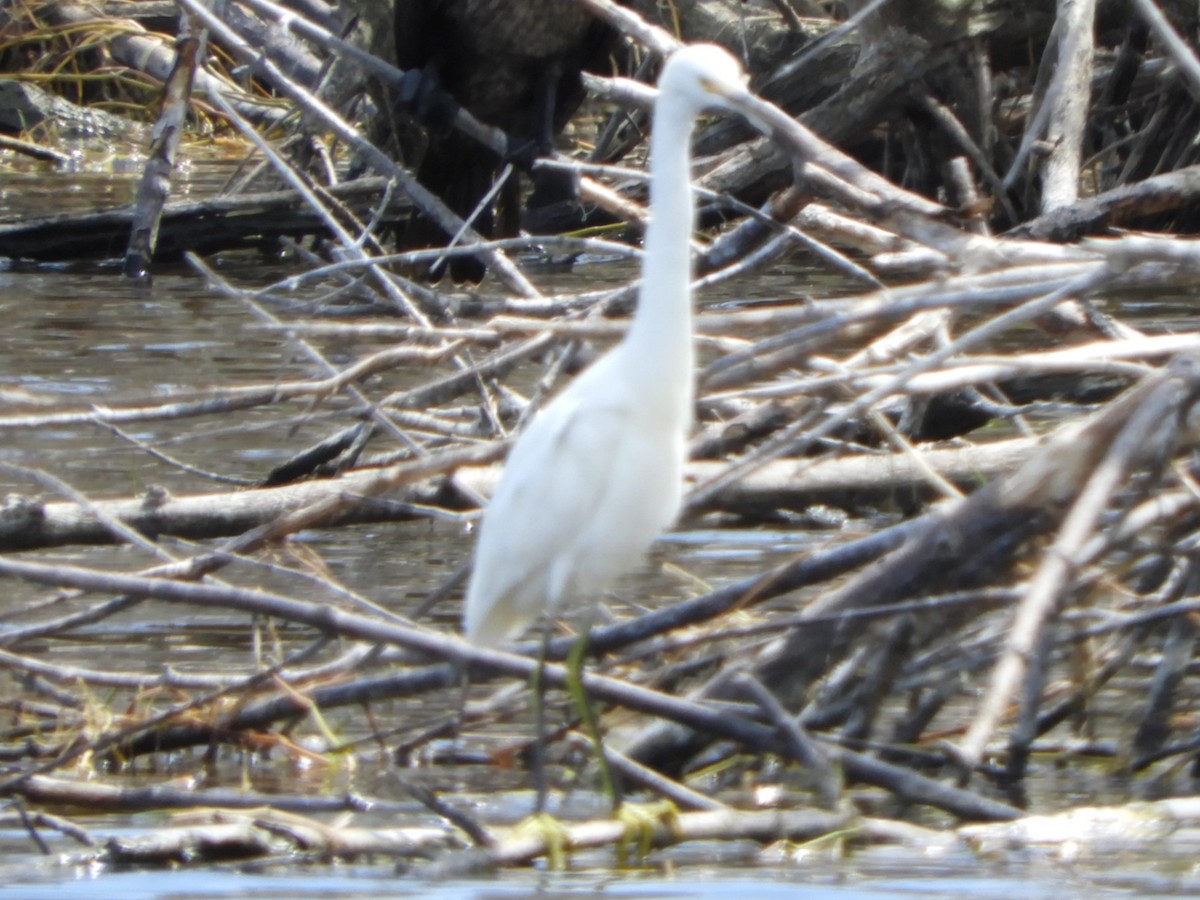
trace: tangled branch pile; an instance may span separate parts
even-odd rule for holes
[[[703,248],[701,289],[755,296],[765,278],[787,296],[712,307],[698,317],[703,356],[687,519],[748,528],[836,505],[852,523],[797,560],[595,631],[587,687],[623,734],[606,751],[630,783],[708,811],[737,801],[717,788],[765,778],[776,760],[783,807],[836,810],[746,822],[729,813],[726,834],[797,838],[843,827],[868,784],[893,800],[872,810],[896,817],[914,804],[946,812],[946,821],[1015,819],[1042,752],[1065,766],[1101,757],[1135,779],[1136,792],[1194,790],[1195,548],[1200,506],[1192,462],[1200,381],[1200,332],[1126,323],[1118,301],[1129,296],[1188,295],[1200,274],[1200,244],[1184,236],[1194,227],[1197,60],[1152,3],[1066,3],[1018,17],[1000,0],[918,17],[898,0],[847,31],[799,18],[789,2],[764,5],[744,31],[770,135],[717,123],[699,139],[712,218],[739,219]],[[0,517],[1,574],[69,592],[7,612],[0,661],[18,677],[6,687],[0,792],[37,804],[130,803],[47,775],[84,764],[118,771],[149,755],[187,766],[187,751],[354,755],[326,723],[366,713],[371,735],[403,761],[425,760],[434,790],[452,790],[460,771],[427,748],[456,731],[454,762],[491,747],[511,716],[511,684],[530,676],[535,648],[485,653],[327,582],[314,602],[310,576],[270,592],[215,581],[222,569],[254,577],[256,561],[302,529],[466,513],[494,477],[509,433],[535,401],[621,328],[634,288],[550,291],[551,269],[515,266],[502,252],[539,248],[556,258],[613,254],[613,243],[586,236],[495,243],[486,249],[493,280],[472,294],[420,283],[397,272],[439,250],[384,256],[381,239],[401,202],[425,203],[410,175],[192,0],[184,3],[214,40],[305,113],[303,128],[355,150],[378,174],[343,189],[366,199],[358,219],[330,187],[286,195],[323,233],[318,246],[294,245],[302,270],[262,290],[226,284],[197,256],[191,262],[307,355],[319,377],[1,415],[2,431],[138,427],[163,436],[173,422],[218,415],[227,428],[267,417],[286,428],[300,411],[313,444],[243,490],[112,499],[10,497]],[[48,662],[38,649],[131,609],[169,629],[180,604],[233,611],[293,629],[278,656],[196,675],[87,669]],[[126,542],[163,556],[168,536],[209,542],[144,569],[63,565],[48,547]],[[563,159],[579,168],[596,217],[636,231],[639,178]],[[688,39],[738,35],[724,3],[677,4]],[[227,793],[150,790],[136,800],[144,806],[244,805]],[[649,56],[674,40],[600,0],[585,1],[620,24]],[[291,844],[346,854],[399,850],[294,831]],[[721,832],[710,820],[680,818],[651,826],[654,841]],[[327,798],[252,796],[251,801],[306,812],[346,807]],[[797,255],[844,278],[829,297],[802,280]],[[259,147],[285,181],[312,183],[274,140]],[[597,79],[591,86],[622,110],[640,95],[629,81]],[[424,802],[485,845],[488,830],[432,795]],[[461,716],[443,694],[466,670],[476,689]],[[99,726],[89,698],[101,687],[115,696]],[[492,859],[525,859],[545,849],[536,842]],[[317,28],[302,35],[324,52],[337,45]],[[41,473],[42,490],[67,492],[51,473]],[[569,636],[550,644],[550,659],[565,657]],[[349,346],[360,355],[347,364],[328,361]],[[801,53],[809,29],[829,36]],[[563,685],[562,666],[549,665],[548,683]],[[113,846],[114,859],[151,858]],[[405,848],[429,852],[426,833]]]

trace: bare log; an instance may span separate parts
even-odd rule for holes
[[[155,130],[155,136],[139,188],[129,242],[125,255],[124,270],[127,277],[146,278],[155,251],[163,207],[166,201],[179,144],[182,139],[186,113],[197,68],[205,48],[204,33],[187,35],[181,38],[175,64],[166,83],[161,112]]]

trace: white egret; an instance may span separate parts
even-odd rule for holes
[[[465,637],[478,646],[493,647],[516,636],[541,616],[555,616],[566,599],[594,599],[617,577],[635,566],[652,542],[676,517],[681,501],[686,442],[693,416],[694,394],[690,240],[696,212],[690,184],[690,139],[696,117],[707,108],[726,108],[748,93],[740,63],[716,45],[691,45],[672,54],[662,70],[654,112],[650,149],[650,200],[639,296],[634,318],[624,339],[536,415],[514,444],[499,485],[483,516],[465,606]]]

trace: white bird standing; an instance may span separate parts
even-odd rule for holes
[[[535,416],[511,450],[500,484],[483,516],[465,606],[465,636],[479,647],[493,647],[515,637],[543,615],[555,616],[566,599],[594,599],[617,577],[635,566],[655,538],[675,519],[681,502],[686,440],[693,419],[694,390],[690,241],[695,214],[690,172],[690,140],[696,117],[707,108],[727,108],[748,94],[742,69],[735,57],[716,45],[691,45],[672,54],[663,68],[654,112],[650,150],[650,200],[639,297],[633,321],[624,339]]]

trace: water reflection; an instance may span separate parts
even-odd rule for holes
[[[46,866],[47,882],[40,883],[36,872],[0,868],[7,889],[27,900],[61,900],[64,889],[81,900],[118,897],[127,900],[199,900],[203,898],[336,897],[346,900],[407,897],[435,897],[439,900],[487,900],[535,895],[542,898],[608,897],[617,900],[712,900],[723,897],[784,898],[854,900],[903,900],[907,898],[991,900],[1067,900],[1073,898],[1148,896],[1194,896],[1200,885],[1193,876],[1140,878],[1112,874],[1089,878],[1081,873],[1050,867],[1023,875],[999,870],[981,873],[975,865],[913,866],[901,871],[878,872],[812,867],[771,871],[719,868],[710,865],[704,872],[680,877],[659,871],[633,872],[620,876],[563,873],[503,872],[484,879],[461,881],[429,881],[382,866],[346,865],[333,869],[318,865],[296,875],[294,865],[263,867],[258,871],[247,871],[245,867],[218,867],[182,872],[120,872],[100,874],[81,869],[64,885],[61,870]],[[0,833],[0,849],[9,836]]]

